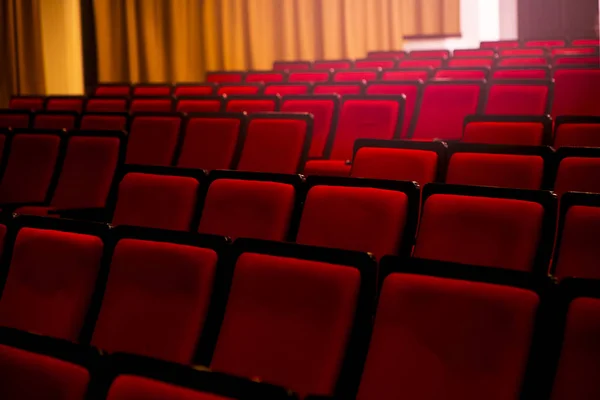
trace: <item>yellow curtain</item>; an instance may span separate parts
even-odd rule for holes
[[[165,82],[200,81],[208,70],[270,69],[274,60],[362,58],[370,50],[389,50],[402,48],[403,0],[138,0],[95,0],[99,81]]]
[[[418,36],[460,36],[460,0],[402,0],[402,18],[404,30],[405,37]]]

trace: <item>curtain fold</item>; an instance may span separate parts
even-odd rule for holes
[[[460,35],[460,0],[400,0],[403,18],[404,36],[453,36]]]

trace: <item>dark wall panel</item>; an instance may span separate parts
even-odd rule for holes
[[[518,7],[518,20],[519,38],[523,39],[542,38],[574,37],[595,36],[595,24],[598,13],[598,0],[519,0]]]

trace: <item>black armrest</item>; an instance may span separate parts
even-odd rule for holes
[[[107,222],[108,218],[105,208],[80,208],[78,209],[59,209],[51,210],[47,213],[50,215],[56,215],[62,218],[70,219],[83,220],[97,222]]]

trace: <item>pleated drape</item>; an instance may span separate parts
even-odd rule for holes
[[[405,36],[455,36],[460,35],[460,0],[401,0],[402,6],[402,18]]]

